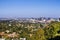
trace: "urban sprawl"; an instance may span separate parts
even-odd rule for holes
[[[0,40],[59,40],[60,34],[60,18],[49,18],[41,17],[39,18],[0,18]],[[58,37],[58,38],[57,39],[57,37]]]

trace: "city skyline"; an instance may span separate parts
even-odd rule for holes
[[[0,0],[0,18],[3,17],[12,17],[10,18],[19,17],[42,17],[40,16],[47,17],[60,17],[60,1],[58,0]]]

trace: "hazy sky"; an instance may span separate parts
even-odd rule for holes
[[[47,17],[59,17],[60,15],[60,0],[0,0],[0,17],[38,17],[42,16]]]

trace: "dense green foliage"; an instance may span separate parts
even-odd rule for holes
[[[14,32],[15,32],[20,35],[18,35],[19,37],[17,38],[26,38],[28,40],[47,40],[51,38],[54,38],[56,36],[60,36],[60,32],[59,34],[60,28],[60,22],[52,22],[49,24],[44,24],[47,26],[43,27],[43,26],[45,26],[40,23],[34,23],[36,24],[32,23],[24,23],[14,22],[8,23],[10,22],[0,22],[0,32],[5,32],[5,33],[6,34],[10,34]],[[6,32],[7,30],[10,32]],[[7,39],[9,39],[8,36]],[[5,37],[7,36],[3,36]],[[11,38],[10,37],[10,39],[11,39]]]

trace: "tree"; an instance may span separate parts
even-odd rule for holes
[[[54,38],[56,35],[58,30],[59,32],[60,28],[60,22],[51,22],[49,25],[44,28],[45,32],[45,36],[47,39]]]
[[[32,40],[46,40],[44,36],[44,30],[41,28],[36,31],[34,33],[32,37]]]

